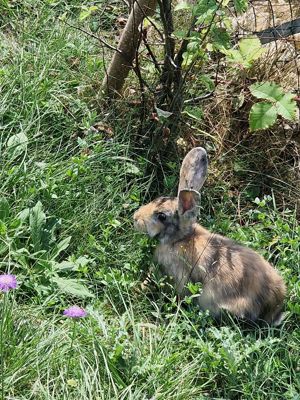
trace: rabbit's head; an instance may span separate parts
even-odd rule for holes
[[[137,230],[146,233],[151,237],[157,238],[163,243],[168,243],[177,241],[189,235],[192,231],[192,227],[197,218],[200,196],[199,192],[206,178],[208,161],[205,149],[198,147],[191,150],[184,159],[181,166],[178,193],[178,197],[160,197],[150,203],[140,207],[134,214],[134,225]]]

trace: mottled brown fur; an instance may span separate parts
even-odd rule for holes
[[[172,277],[176,290],[180,296],[188,295],[187,282],[202,282],[202,291],[196,301],[202,309],[208,309],[214,316],[219,316],[222,310],[226,310],[239,317],[255,321],[260,320],[276,324],[279,319],[286,290],[283,280],[274,268],[256,252],[220,235],[208,231],[195,222],[196,218],[195,203],[198,194],[194,190],[184,189],[179,192],[178,198],[160,198],[142,207],[134,214],[135,228],[147,233],[152,237],[157,237],[160,241],[155,252],[155,258],[162,267],[163,273]],[[185,172],[184,177],[186,186],[186,177],[190,175]],[[203,151],[200,157],[203,165]],[[197,182],[190,177],[191,183]],[[198,181],[201,174],[197,175]]]

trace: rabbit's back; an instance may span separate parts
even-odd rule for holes
[[[252,320],[263,319],[270,323],[275,321],[279,316],[285,294],[285,286],[281,277],[273,267],[256,252],[220,235],[209,232],[199,225],[195,224],[191,235],[176,243],[159,245],[156,251],[156,259],[163,267],[163,272],[173,278],[177,291],[182,295],[188,294],[186,287],[187,282],[201,282],[203,286],[202,294],[197,298],[197,303],[204,309],[209,309],[214,315],[218,315],[223,308],[238,316]]]

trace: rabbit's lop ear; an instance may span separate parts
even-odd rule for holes
[[[207,174],[207,170],[208,164],[207,154],[204,148],[200,147],[196,147],[189,152],[184,159],[180,171],[180,178],[178,192],[178,196],[181,190],[190,189],[194,190],[199,192],[205,180]]]
[[[200,194],[196,191],[192,190],[185,189],[187,190],[182,190],[179,192],[178,199],[178,212],[180,217],[184,217],[184,219],[188,219],[188,220],[197,218],[198,210],[198,206],[200,198]]]

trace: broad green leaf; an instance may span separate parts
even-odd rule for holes
[[[294,99],[295,95],[291,93],[286,93],[276,104],[276,106],[278,114],[288,120],[294,120],[296,119],[297,107],[298,109],[297,104],[295,100]]]
[[[78,267],[84,267],[88,265],[92,260],[92,259],[85,256],[82,256],[78,257],[75,261],[76,265],[78,265]]]
[[[55,232],[60,225],[61,221],[53,216],[52,217],[48,217],[42,231],[42,238],[41,247],[42,249],[47,251],[47,252],[55,250],[56,237]]]
[[[205,22],[210,23],[213,21],[214,17],[216,14],[218,8],[215,4],[214,6],[210,8],[205,12],[200,14],[197,19],[196,22],[197,26],[199,23],[199,25],[205,23]]]
[[[186,114],[190,117],[196,120],[201,121],[203,118],[203,110],[199,107],[187,107],[185,111],[184,110],[184,114]]]
[[[28,143],[28,139],[26,135],[22,132],[21,132],[10,137],[7,142],[7,148],[11,158],[14,159],[21,155],[24,151],[26,151]]]
[[[179,39],[183,39],[186,38],[187,32],[184,30],[178,30],[174,31],[172,35]]]
[[[51,254],[51,258],[54,259],[63,251],[68,248],[71,240],[71,236],[68,236],[68,237],[62,240],[57,244],[56,244],[52,253]]]
[[[130,163],[126,162],[124,166],[125,168],[125,172],[132,175],[137,175],[137,176],[141,174],[141,172],[139,168],[135,165],[132,163]]]
[[[53,260],[52,265],[54,270],[65,271],[76,271],[78,270],[78,266],[72,261],[63,261],[59,263],[54,261]]]
[[[0,200],[0,220],[4,221],[9,215],[9,204],[5,197],[1,197]]]
[[[248,0],[233,0],[234,6],[236,10],[238,13],[243,12],[245,12],[247,10],[248,6]]]
[[[80,267],[81,268],[86,267],[91,261],[91,259],[83,256],[80,257],[74,260],[71,256],[68,260],[66,260],[59,263],[58,263],[54,261],[52,263],[53,267],[55,270],[66,271],[78,271]]]
[[[199,42],[197,40],[193,40],[189,42],[187,46],[187,50],[192,53],[192,52],[196,53],[199,48]]]
[[[244,65],[244,59],[242,55],[239,51],[235,49],[231,49],[227,50],[224,48],[222,48],[222,51],[225,55],[226,53],[226,60],[229,62],[231,62]]]
[[[231,45],[231,38],[229,34],[224,27],[222,27],[214,26],[211,30],[210,32],[212,43],[215,48],[229,48]]]
[[[231,48],[233,49],[226,50],[226,48],[221,46],[220,49],[222,53],[226,54],[227,61],[243,65],[246,68],[250,68],[254,60],[258,59],[263,53],[265,51],[260,42],[258,38],[254,37],[249,37],[239,41],[239,49]]]
[[[187,10],[188,10],[192,9],[192,5],[190,4],[186,1],[182,1],[180,2],[175,6],[174,11]]]
[[[62,278],[58,277],[54,277],[53,276],[52,281],[57,284],[58,288],[63,292],[77,297],[87,298],[85,297],[94,297],[94,294],[90,292],[87,288],[87,287],[80,283],[75,279]]]
[[[27,208],[23,210],[19,213],[18,213],[17,217],[23,222],[26,221],[26,218],[27,220],[30,214],[30,210],[31,209]]]
[[[185,52],[183,53],[183,57],[184,63],[183,61],[183,66],[186,67],[190,66],[193,62],[195,58],[195,54],[189,53],[190,52]]]
[[[162,117],[167,119],[168,118],[174,113],[170,112],[169,112],[161,109],[157,107],[155,107],[155,108],[157,112],[158,117]]]
[[[283,89],[278,85],[274,83],[270,82],[265,82],[261,83],[258,83],[252,84],[249,88],[253,96],[257,97],[255,98],[266,99],[274,102],[280,100],[284,95]]]
[[[43,207],[41,202],[39,201],[31,210],[30,208],[29,217],[29,223],[31,235],[31,239],[34,247],[34,251],[36,252],[41,250],[42,248],[41,243],[42,245],[42,240],[43,230],[46,220],[46,216],[44,212],[43,211]]]
[[[259,58],[265,51],[265,50],[262,46],[260,40],[256,37],[249,37],[239,41],[239,45],[240,51],[244,59],[248,61],[249,62],[251,62]]]
[[[254,104],[251,109],[249,118],[250,128],[251,132],[256,130],[269,128],[271,126],[276,122],[277,114],[276,106],[271,103],[263,102],[259,102],[261,103]]]

